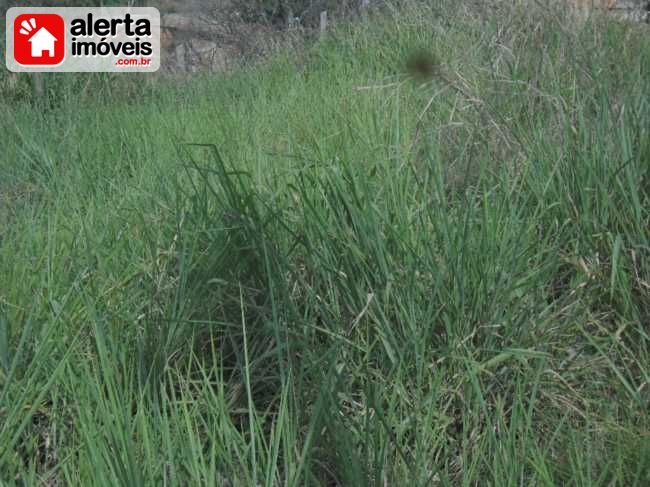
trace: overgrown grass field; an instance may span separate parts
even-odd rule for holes
[[[150,82],[143,76],[47,76],[45,98],[13,97],[0,102],[0,481],[4,485],[210,485],[219,486],[650,485],[650,38],[647,26],[611,22],[597,16],[582,24],[561,10],[510,2],[454,2],[450,0],[386,11],[359,25],[340,27],[321,42],[224,75]]]

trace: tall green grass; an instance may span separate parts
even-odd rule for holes
[[[560,10],[452,1],[385,11],[369,23],[337,29],[322,42],[229,75],[145,84],[139,78],[57,77],[45,100],[9,100],[0,106],[0,478],[6,485],[404,485],[647,485],[650,481],[649,351],[650,295],[650,43],[646,27],[613,23],[597,17],[577,26]],[[426,77],[412,78],[407,69],[415,64]]]

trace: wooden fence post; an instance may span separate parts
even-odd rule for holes
[[[43,73],[39,72],[32,73],[32,78],[35,98],[39,98],[43,97],[45,91],[44,86]]]
[[[327,16],[327,11],[322,11],[320,14],[320,35],[321,39],[324,37],[327,29],[327,25],[328,21]]]
[[[360,6],[359,8],[360,14],[362,21],[366,22],[368,19],[368,13],[370,2],[370,0],[361,0]]]
[[[186,48],[184,42],[177,45],[175,50],[176,56],[177,66],[181,72],[186,72]]]

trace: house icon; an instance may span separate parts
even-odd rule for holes
[[[46,50],[49,57],[54,57],[54,45],[57,40],[46,28],[42,27],[28,40],[31,44],[31,53],[32,57],[43,57]]]

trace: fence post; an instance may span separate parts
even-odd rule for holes
[[[32,73],[32,77],[34,92],[35,97],[39,98],[43,97],[44,93],[44,86],[43,73],[39,72]]]
[[[320,14],[320,36],[322,39],[325,35],[327,28],[327,22],[328,24],[327,15],[327,11],[322,11]]]
[[[175,49],[177,65],[181,72],[186,72],[186,50],[185,45],[182,41],[182,43],[178,44]]]
[[[360,9],[362,16],[365,19],[367,17],[367,13],[369,8],[370,2],[370,0],[361,0]]]

